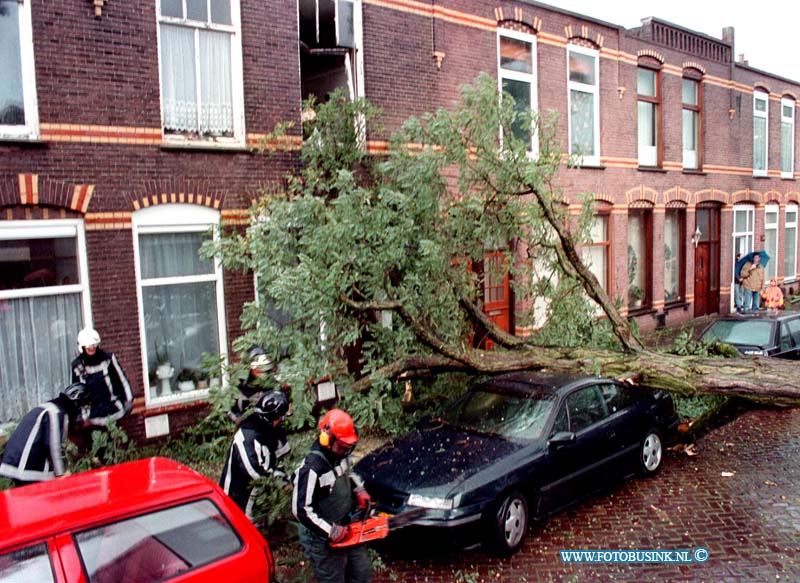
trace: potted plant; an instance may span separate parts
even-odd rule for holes
[[[197,377],[193,369],[187,368],[182,368],[176,379],[177,387],[180,391],[191,391],[195,389]]]
[[[634,285],[629,288],[628,292],[629,296],[629,303],[635,308],[641,308],[644,297],[644,291],[640,286]]]

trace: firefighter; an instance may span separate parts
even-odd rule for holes
[[[25,415],[7,441],[0,465],[0,475],[13,479],[18,486],[52,479],[69,475],[63,460],[62,447],[70,429],[74,429],[80,420],[82,407],[88,403],[89,391],[82,383],[76,383],[69,386],[55,398],[34,408]]]
[[[286,475],[279,467],[279,460],[290,451],[283,428],[279,425],[289,409],[289,400],[285,393],[278,391],[271,391],[264,394],[252,408],[252,412],[241,421],[235,434],[220,481],[220,486],[247,515],[251,520],[254,501],[254,493],[253,480],[270,474],[276,476],[288,485],[289,481]]]
[[[318,583],[366,583],[372,579],[372,565],[364,545],[357,545],[333,549],[329,544],[343,541],[349,533],[346,524],[349,516],[357,508],[367,508],[371,500],[360,477],[351,471],[350,455],[358,441],[358,436],[352,419],[349,414],[339,409],[332,409],[325,414],[319,423],[320,434],[296,472],[292,504],[292,512],[299,522],[299,536],[300,542],[310,562]]]
[[[126,376],[115,355],[100,348],[100,334],[92,328],[84,328],[79,333],[77,339],[80,353],[71,363],[72,383],[79,382],[85,384],[90,394],[91,404],[90,413],[84,424],[90,427],[105,427],[113,421],[119,420],[131,410],[133,399],[130,385]]]
[[[264,395],[270,384],[275,385],[272,373],[275,369],[273,361],[269,359],[264,349],[255,345],[248,352],[250,363],[250,369],[247,378],[241,381],[238,386],[239,395],[228,413],[229,418],[238,424],[243,420],[245,415],[252,406],[256,402]]]

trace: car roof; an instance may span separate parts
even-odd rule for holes
[[[800,316],[800,311],[784,310],[767,310],[753,313],[731,314],[717,318],[708,325],[710,326],[719,321],[756,321],[760,320],[781,321],[791,319]]]
[[[554,394],[568,391],[574,387],[592,381],[611,380],[593,376],[570,373],[560,373],[544,371],[522,371],[503,374],[483,381],[479,386],[486,385],[504,387],[520,390],[540,390]]]
[[[0,492],[0,531],[4,534],[0,547],[12,547],[26,542],[39,540],[55,534],[80,529],[94,524],[113,521],[117,518],[140,513],[156,507],[193,499],[214,491],[214,484],[207,478],[185,466],[167,458],[155,457],[75,474],[67,477],[15,488]]]

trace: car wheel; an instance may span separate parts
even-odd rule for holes
[[[647,433],[641,443],[639,455],[640,468],[641,472],[644,476],[651,476],[656,474],[659,470],[662,464],[663,452],[663,444],[660,433],[654,429],[650,429]]]
[[[486,542],[491,553],[501,556],[508,556],[516,552],[520,547],[527,531],[528,523],[528,505],[525,496],[517,491],[511,491],[498,500],[488,518]]]

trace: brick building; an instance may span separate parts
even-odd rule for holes
[[[185,424],[205,394],[206,378],[179,391],[176,380],[181,369],[196,370],[201,352],[227,352],[238,333],[243,303],[253,298],[253,279],[197,258],[196,250],[211,225],[246,223],[246,210],[261,188],[274,188],[298,162],[301,98],[342,86],[384,108],[382,123],[388,133],[409,116],[456,103],[458,86],[485,70],[498,77],[501,86],[533,107],[560,113],[560,140],[581,159],[580,167],[562,170],[558,178],[568,196],[593,191],[598,203],[594,242],[584,250],[601,282],[643,329],[730,309],[734,254],[764,247],[772,258],[767,270],[788,288],[797,288],[797,218],[800,193],[795,187],[795,114],[800,84],[735,62],[732,29],[719,40],[652,18],[631,30],[533,2],[469,0],[311,0],[259,2],[248,0],[0,0],[0,61],[0,122],[0,422],[10,419],[53,394],[65,381],[78,329],[92,324],[123,363],[134,388],[136,407],[125,428],[136,437],[155,436]],[[503,284],[492,295],[492,317],[514,330],[514,307]],[[377,154],[385,151],[387,135],[368,130],[368,149]],[[270,139],[269,133],[278,121],[296,122],[287,139]],[[267,159],[251,150],[263,141],[275,154]]]

